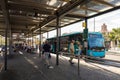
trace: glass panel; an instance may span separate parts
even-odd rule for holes
[[[114,5],[118,5],[119,4],[120,6],[120,0],[103,0],[109,3]]]
[[[84,14],[85,16],[85,10],[77,10],[72,13],[76,14]]]
[[[89,34],[89,37],[92,38],[102,38],[102,35],[98,34]]]
[[[48,36],[49,34],[48,38],[55,37],[56,37],[56,30],[55,30],[48,32]]]
[[[101,11],[102,10],[103,12],[103,9],[110,8],[112,8],[107,5],[102,4],[94,2],[91,2],[87,4],[87,7],[91,9]]]

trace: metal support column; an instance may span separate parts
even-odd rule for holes
[[[95,31],[95,16],[94,18],[94,33]]]
[[[78,75],[80,75],[80,64],[79,66],[80,62],[80,55],[78,55]]]
[[[13,53],[12,50],[12,37],[11,28],[11,24],[9,27],[9,54],[11,55]]]
[[[49,32],[47,32],[47,40],[49,37]]]
[[[0,45],[2,45],[2,36],[0,34]]]
[[[56,26],[57,30],[57,39],[56,52],[56,65],[59,65],[59,55],[60,45],[59,41],[60,43],[60,38],[59,37],[61,34],[61,29],[59,27],[60,25],[58,13],[56,14],[57,18],[57,22]]]
[[[7,69],[7,40],[8,30],[10,22],[9,15],[7,7],[7,0],[0,0],[1,4],[1,6],[4,16],[6,25],[5,32],[5,49],[4,62],[4,68],[6,72]]]
[[[33,31],[32,33],[32,48],[33,46]]]
[[[29,46],[31,46],[31,37],[29,33]]]
[[[88,33],[87,22],[87,18],[85,18],[85,28],[83,32],[84,32],[84,51],[86,52],[84,52],[86,56],[87,52],[87,49],[88,45],[87,47],[88,40],[87,42],[88,38]]]
[[[24,34],[25,40],[25,45],[26,45],[28,41],[27,42],[28,36],[28,35],[25,36]]]
[[[87,22],[87,18],[85,18],[85,23],[84,36],[84,43],[85,55],[87,54],[87,50],[88,46],[87,43],[88,45],[88,27]],[[86,9],[85,11],[85,15],[89,14],[88,13]],[[86,5],[85,5],[86,7],[88,6]]]
[[[42,39],[41,35],[42,36],[41,32],[41,28],[40,26],[39,35],[39,40],[40,38],[39,43],[39,56],[40,58],[42,54],[41,53],[42,46],[41,45],[41,39],[42,41],[41,37]]]
[[[29,43],[29,35],[28,33],[27,45],[28,47]]]
[[[31,45],[30,34],[29,37],[28,41],[29,39],[29,47]]]
[[[30,35],[28,33],[28,46],[30,46],[31,40],[30,39]]]
[[[87,18],[85,18],[85,21],[86,25],[85,29],[88,29],[87,22]],[[88,34],[88,33],[89,32],[85,33]]]
[[[5,32],[5,53],[4,57],[5,61],[4,64],[5,72],[7,69],[7,43],[8,45],[7,40],[8,27],[9,26],[7,22],[6,24],[7,24]]]

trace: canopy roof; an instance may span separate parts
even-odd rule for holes
[[[58,27],[63,27],[74,23],[77,22],[84,20],[85,18],[89,18],[94,17],[98,15],[106,13],[120,8],[120,0],[7,0],[4,2],[5,0],[1,0],[0,12],[0,34],[3,35],[4,35],[5,29],[5,20],[8,20],[10,25],[11,31],[13,33],[23,33],[27,36],[31,34],[31,33],[38,34],[41,26],[41,33],[43,33],[56,29],[56,20],[57,16],[59,17],[60,21],[60,26]],[[7,18],[9,19],[6,19]]]

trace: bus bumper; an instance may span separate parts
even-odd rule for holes
[[[88,56],[99,57],[105,57],[105,51],[98,51],[100,52],[94,51],[89,51],[88,49]]]

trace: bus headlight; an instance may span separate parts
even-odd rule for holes
[[[92,51],[95,51],[95,49],[92,49]]]
[[[101,51],[104,51],[104,49],[101,49]]]

